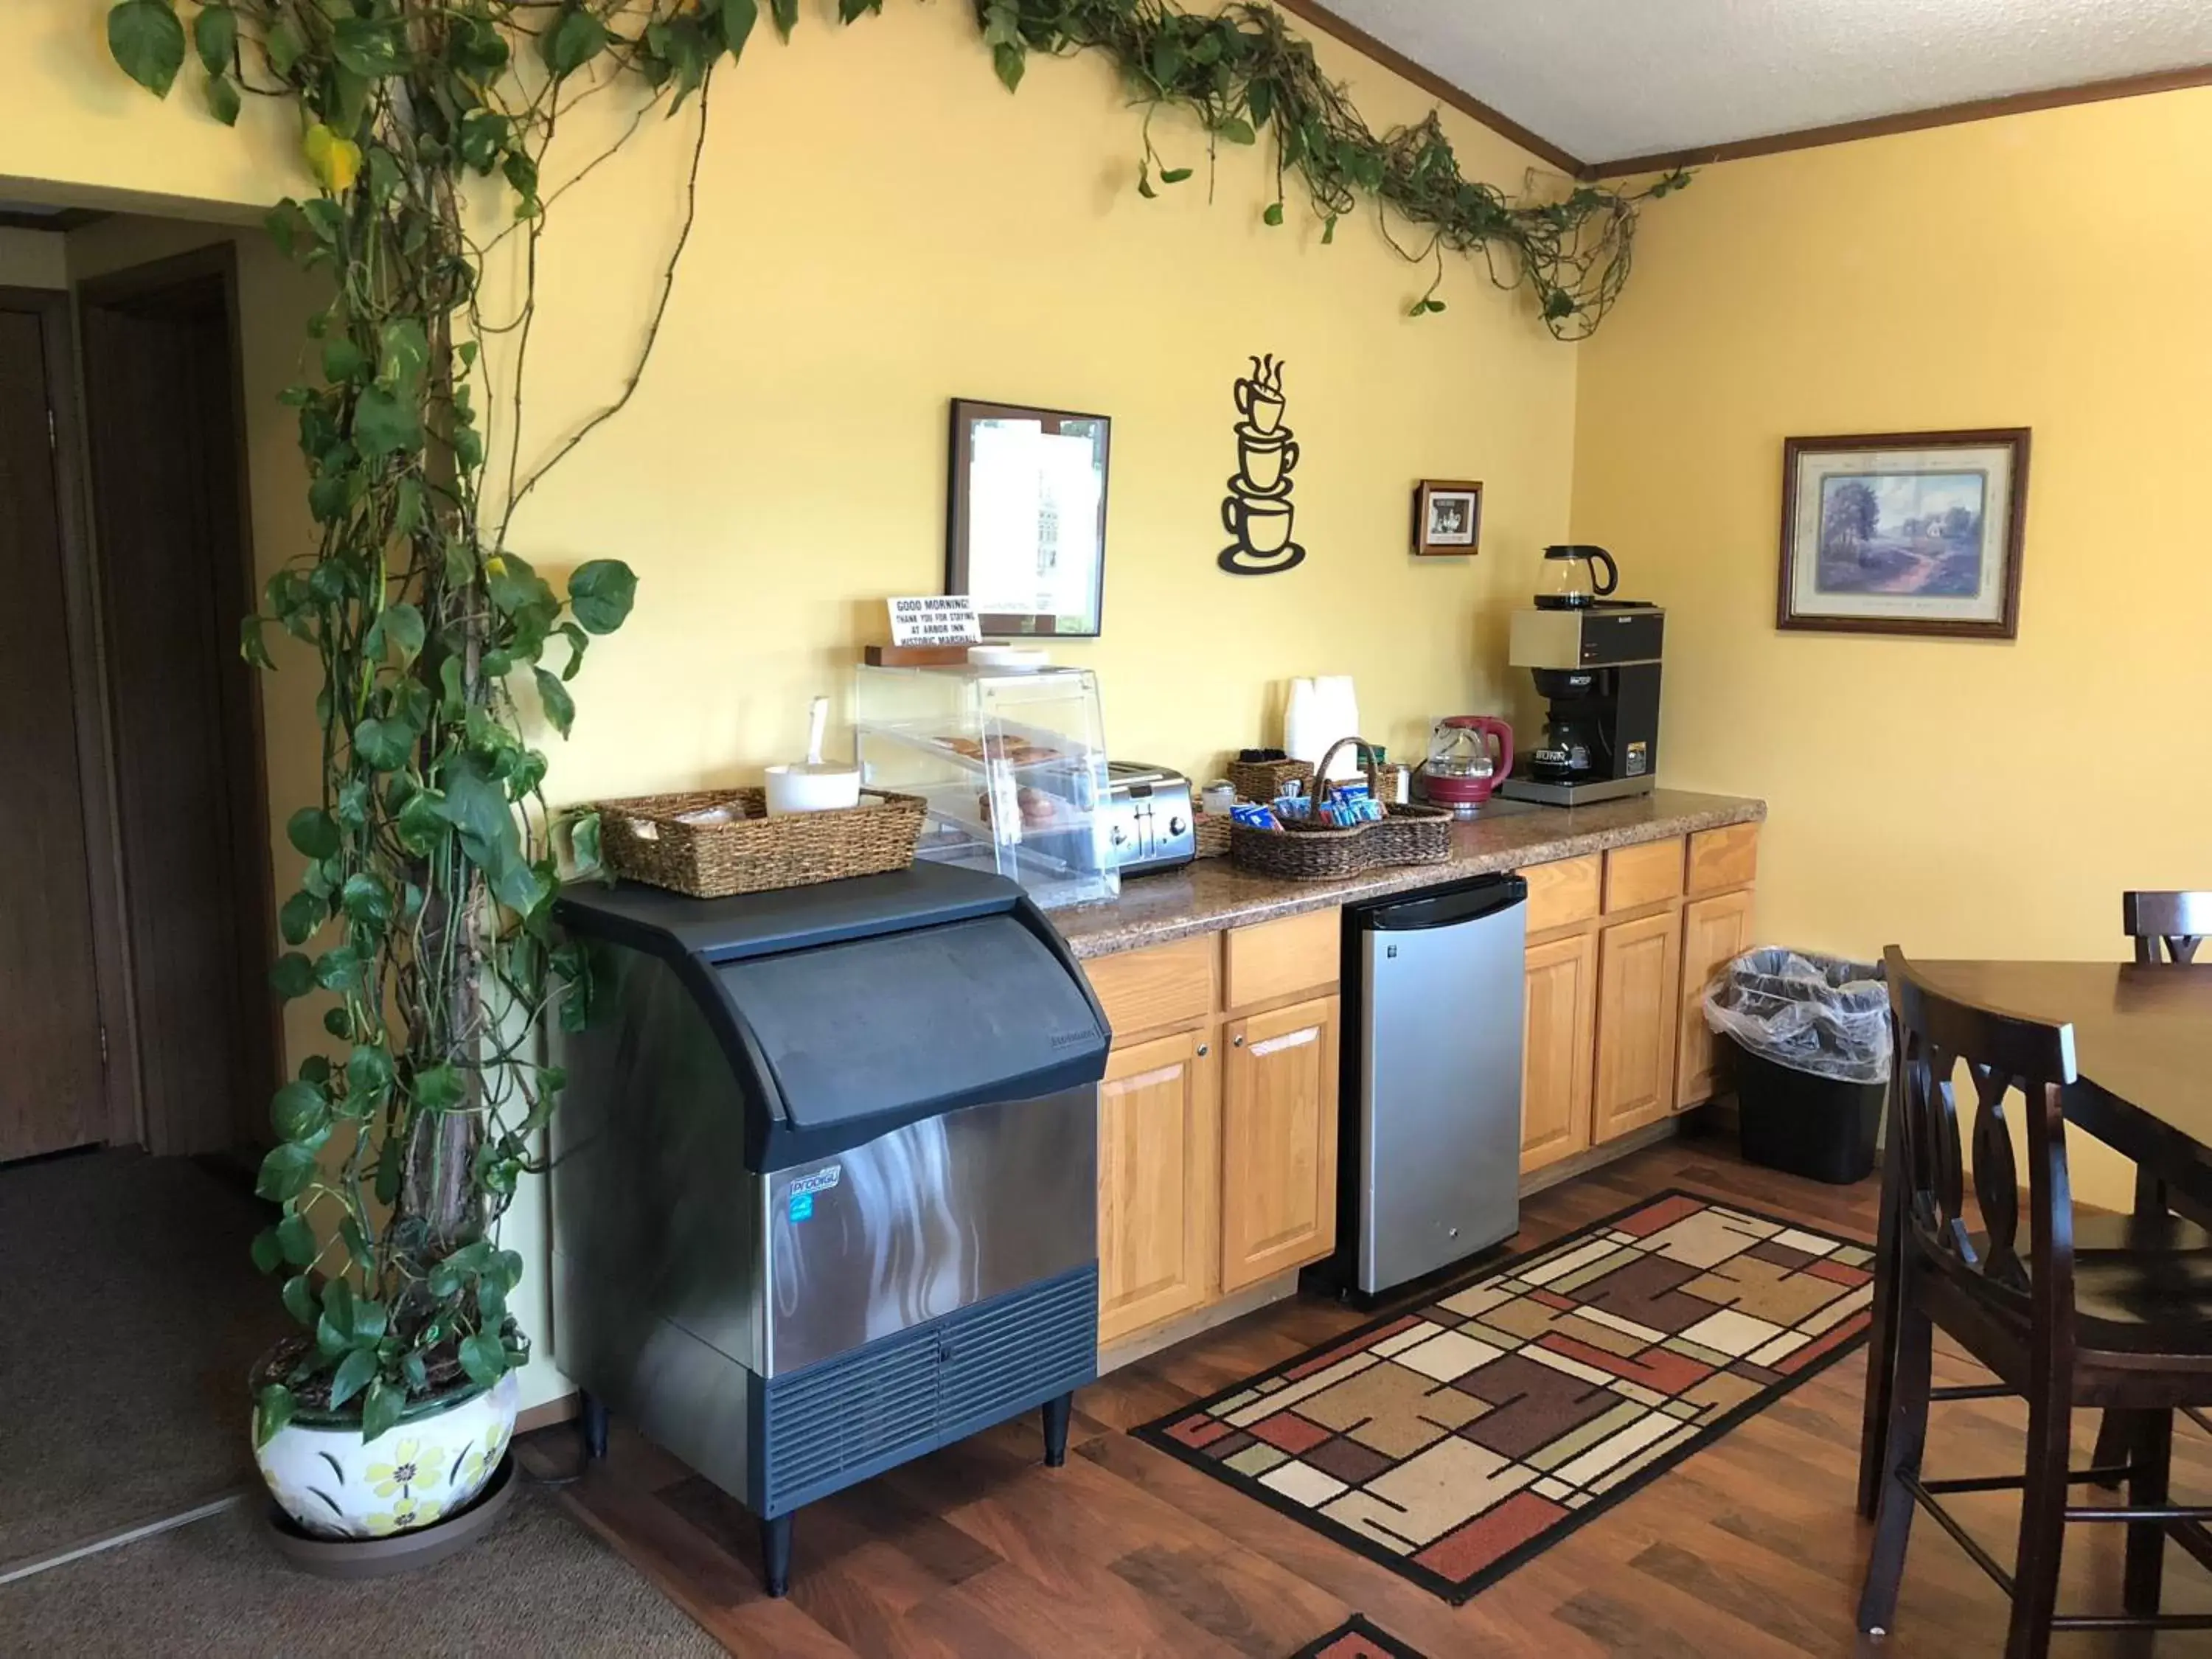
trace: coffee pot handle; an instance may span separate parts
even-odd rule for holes
[[[1511,726],[1503,719],[1485,716],[1478,718],[1481,732],[1497,737],[1499,746],[1499,756],[1493,775],[1496,781],[1502,781],[1511,774],[1515,758],[1514,739]]]
[[[1610,595],[1615,592],[1618,583],[1618,569],[1615,562],[1607,550],[1601,547],[1590,546],[1586,549],[1586,557],[1605,567],[1603,577],[1601,580],[1593,569],[1593,586],[1595,594],[1601,596]]]

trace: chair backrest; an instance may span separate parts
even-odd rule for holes
[[[1899,1135],[1905,1194],[1901,1213],[1928,1259],[1955,1280],[2022,1313],[2070,1317],[2072,1304],[2071,1204],[2063,1115],[2063,1090],[2076,1080],[2072,1029],[1967,1005],[1942,994],[1893,945],[1884,953],[1893,1028],[1893,1133]],[[2020,1257],[2019,1176],[2004,1105],[2008,1091],[2017,1087],[2026,1098],[2032,1274]],[[1972,1082],[1977,1107],[1972,1133],[1972,1179],[1984,1237],[1977,1242],[1965,1209],[1966,1165],[1962,1155],[1954,1075],[1962,1060]]]
[[[2147,964],[2160,963],[2160,945],[2163,943],[2168,961],[2177,963],[2191,963],[2205,937],[2212,936],[2212,891],[2163,891],[2130,890],[2123,894],[2124,930],[2134,941],[2136,962]]]

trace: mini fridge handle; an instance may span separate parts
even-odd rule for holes
[[[1354,909],[1358,927],[1369,931],[1415,932],[1455,925],[1503,911],[1527,899],[1527,881],[1516,874],[1478,878],[1445,890],[1405,900],[1380,902]]]

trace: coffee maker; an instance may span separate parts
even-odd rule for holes
[[[1497,793],[1513,799],[1569,807],[1647,793],[1654,787],[1657,751],[1663,611],[1647,603],[1601,600],[1571,608],[1532,608],[1516,611],[1511,618],[1509,658],[1511,665],[1529,669],[1548,707],[1543,736]]]

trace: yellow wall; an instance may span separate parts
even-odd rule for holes
[[[965,7],[900,3],[848,31],[811,15],[787,48],[763,31],[741,65],[718,73],[699,217],[656,358],[634,403],[522,507],[512,545],[550,569],[597,556],[626,558],[642,582],[629,628],[592,647],[573,742],[550,741],[556,800],[746,780],[799,742],[806,698],[826,690],[843,707],[860,645],[884,635],[880,599],[942,585],[946,400],[959,395],[1104,412],[1115,417],[1104,640],[1057,653],[1099,670],[1112,750],[1212,775],[1222,750],[1275,736],[1281,681],[1301,672],[1355,675],[1369,735],[1417,758],[1430,718],[1503,704],[1504,617],[1568,520],[1577,349],[1551,340],[1525,302],[1455,261],[1439,318],[1404,316],[1427,277],[1392,254],[1370,218],[1346,222],[1330,247],[1295,204],[1281,230],[1260,222],[1272,170],[1255,152],[1224,156],[1211,207],[1195,130],[1163,117],[1154,137],[1200,176],[1152,204],[1133,192],[1139,122],[1103,63],[1035,61],[1018,97],[998,86]],[[214,125],[188,84],[158,106],[109,66],[85,0],[10,0],[35,44],[28,61],[0,58],[0,186],[46,200],[191,201],[200,219],[243,218],[300,188],[289,127],[257,107],[237,134]],[[677,228],[693,117],[660,124],[559,204],[543,247],[524,468],[620,385]],[[1224,482],[1235,467],[1231,383],[1257,352],[1285,357],[1303,568],[1283,577],[1238,580],[1215,568]],[[273,392],[284,383],[312,299],[250,231],[240,235],[258,562],[264,571],[306,544],[301,471]],[[1425,475],[1486,481],[1482,557],[1418,562],[1406,552],[1412,484]],[[313,785],[313,725],[285,672],[266,683],[278,895],[295,868],[280,826]],[[1432,100],[1323,37],[1316,49],[1377,124],[1419,118]],[[73,237],[79,275],[227,233],[203,225],[162,238],[136,221]],[[1517,190],[1532,158],[1455,115],[1447,124],[1468,173]],[[600,98],[565,125],[549,189],[606,144],[621,112]],[[505,1236],[534,1263],[544,1249],[541,1184],[526,1182]],[[544,1297],[525,1284],[516,1310],[550,1352]],[[501,315],[517,238],[492,263],[489,307]],[[524,1376],[526,1404],[562,1386],[543,1360]],[[294,1058],[317,1042],[311,1018],[294,1019]],[[503,387],[512,354],[494,345],[487,363]]]
[[[2211,224],[2193,206],[2212,191],[2212,91],[2193,89],[1716,166],[1650,219],[1626,300],[1581,356],[1574,531],[1616,551],[1626,590],[1669,607],[1662,775],[1672,784],[1765,796],[1759,931],[1772,940],[1869,957],[1892,941],[1918,955],[2118,958],[2121,889],[2212,884],[2212,663],[2202,621],[2212,612],[2203,471],[2212,442]],[[2010,645],[1778,632],[1773,619],[1784,436],[2019,425],[2033,428],[2020,638]],[[2126,1200],[2118,1162],[2094,1148],[2078,1152],[2077,1190],[2094,1202]]]

